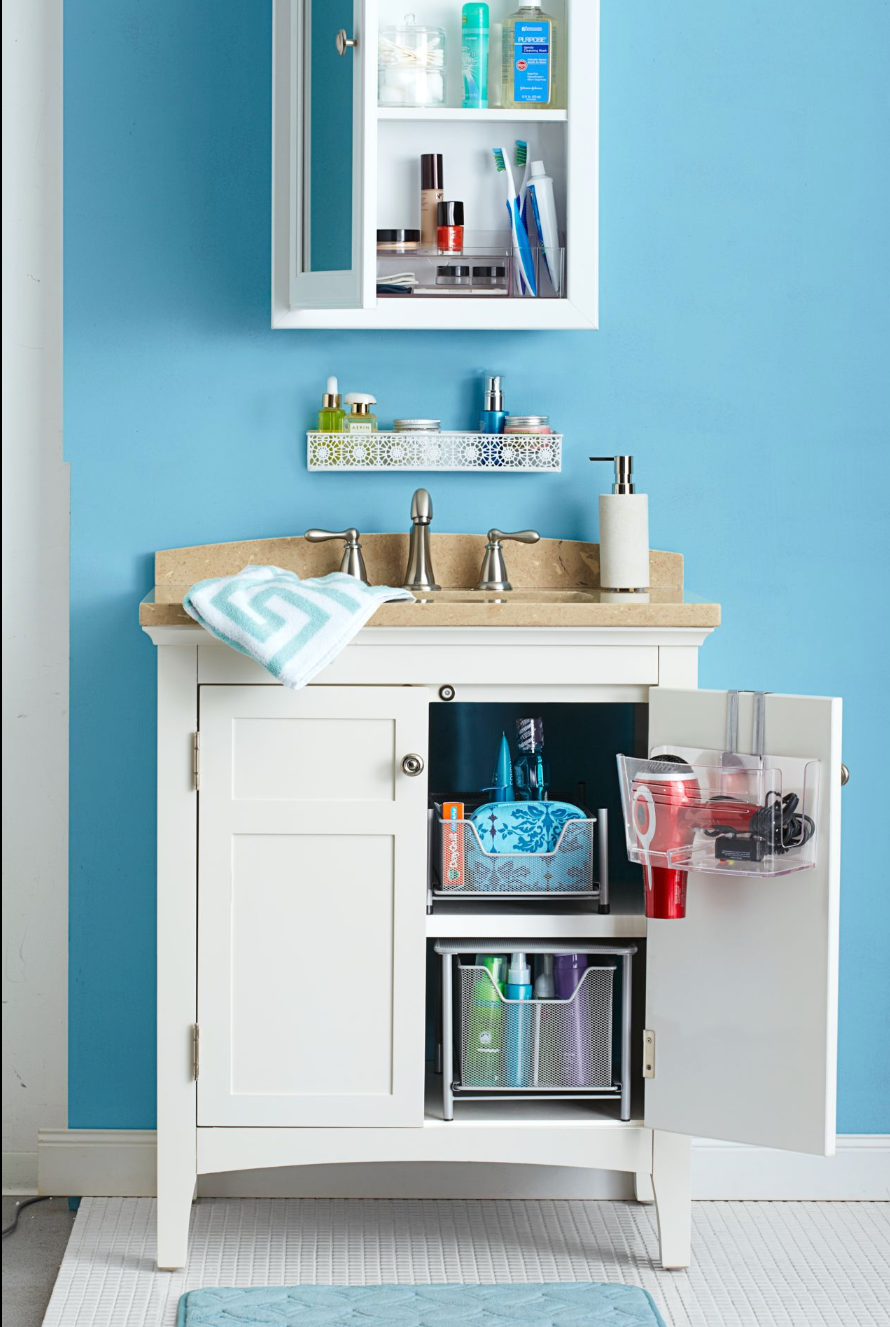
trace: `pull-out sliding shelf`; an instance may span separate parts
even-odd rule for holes
[[[529,940],[482,939],[439,940],[435,947],[442,960],[442,1066],[444,1119],[453,1120],[455,1098],[502,1101],[519,1100],[614,1099],[620,1103],[620,1120],[631,1118],[630,1065],[632,998],[632,958],[637,946],[567,942],[563,944]],[[571,996],[565,999],[508,1000],[486,967],[474,961],[478,954],[504,954],[508,952],[535,955],[565,953],[585,954],[594,960],[584,971]],[[619,967],[618,1010],[620,1029],[617,1075],[613,1063],[616,982],[615,974]]]

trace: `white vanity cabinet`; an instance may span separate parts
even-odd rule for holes
[[[690,873],[686,919],[646,922],[639,895],[613,891],[611,912],[540,907],[529,912],[493,903],[427,913],[428,773],[432,709],[438,705],[498,703],[649,706],[645,743],[723,748],[726,693],[697,690],[697,652],[709,631],[701,628],[367,628],[303,692],[288,692],[253,663],[192,626],[146,627],[158,648],[158,1259],[162,1268],[184,1265],[195,1181],[203,1172],[339,1162],[466,1161],[565,1165],[632,1172],[639,1197],[657,1202],[662,1263],[675,1268],[689,1263],[691,1134],[822,1154],[833,1151],[841,765],[839,700],[773,695],[765,699],[769,749],[822,762],[816,867],[771,879]],[[439,1088],[424,1096],[427,943],[485,935],[508,949],[519,936],[554,943],[632,940],[645,995],[637,1019],[632,1118],[623,1122],[614,1101],[464,1102],[446,1122]],[[740,697],[741,749],[751,751],[752,700]]]
[[[488,109],[462,108],[460,0],[417,0],[410,8],[417,24],[445,31],[447,58],[444,106],[378,105],[378,35],[384,27],[404,23],[407,10],[401,0],[274,0],[273,74],[272,323],[274,328],[595,329],[598,316],[598,142],[599,0],[548,0],[544,8],[556,21],[556,105],[518,110],[499,108],[497,68],[501,25],[519,6],[518,0],[489,0],[491,49]],[[519,189],[524,168],[515,166],[517,139],[528,143],[529,160],[541,160],[552,180],[564,269],[558,294],[543,274],[538,298],[496,294],[478,284],[469,295],[437,287],[437,266],[500,267],[508,280],[510,266],[506,176],[496,171],[492,149],[503,148]],[[413,295],[378,294],[377,230],[420,228],[420,156],[427,152],[443,155],[445,199],[463,201],[465,214],[464,253],[439,256],[410,251],[383,257],[380,276],[412,271],[420,284]],[[354,43],[338,55],[335,39],[340,30]]]

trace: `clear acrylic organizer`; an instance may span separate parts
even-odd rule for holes
[[[648,759],[618,755],[618,768],[628,859],[645,866],[736,876],[780,876],[815,867],[819,840],[818,810],[821,761],[781,756],[748,756],[709,750],[673,746],[654,748]],[[664,761],[667,754],[680,760]]]
[[[460,1088],[492,1091],[594,1091],[611,1093],[614,1089],[612,1060],[614,964],[587,967],[569,1000],[512,1000],[504,995],[486,967],[460,963],[458,968],[459,990],[459,1052]]]
[[[522,276],[522,268],[508,232],[466,232],[461,253],[442,253],[435,247],[420,247],[399,251],[377,250],[377,293],[379,299],[434,297],[441,298],[562,298],[565,294],[566,251],[564,246],[548,253],[539,245],[530,246],[536,293],[534,297]]]
[[[432,886],[432,896],[437,899],[460,898],[464,899],[521,898],[552,896],[598,899],[603,905],[608,899],[607,856],[607,835],[602,826],[597,837],[597,818],[569,820],[564,826],[554,851],[545,853],[487,852],[472,820],[447,820],[441,818],[441,806],[434,804],[435,845],[433,859],[436,868]],[[595,857],[599,868],[599,881],[594,876]],[[607,888],[602,888],[604,876]]]

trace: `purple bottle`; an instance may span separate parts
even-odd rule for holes
[[[589,1003],[585,988],[575,1000],[561,1011],[560,1028],[560,1053],[562,1084],[566,1086],[590,1086],[590,1045],[591,1035]],[[588,966],[587,955],[574,953],[557,953],[554,957],[554,986],[556,1000],[571,1000]]]

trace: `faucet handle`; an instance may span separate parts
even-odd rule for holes
[[[488,533],[488,542],[493,545],[504,540],[511,540],[527,544],[534,544],[540,540],[540,535],[537,531],[529,529],[516,532],[505,532],[495,529],[491,529]]]
[[[356,528],[349,528],[343,531],[333,532],[316,529],[307,530],[303,537],[309,542],[320,542],[340,538],[344,539],[344,550],[339,571],[350,575],[366,584],[369,583],[361,550],[360,535]]]
[[[526,530],[515,532],[504,532],[492,528],[488,533],[488,541],[486,545],[479,582],[474,589],[478,591],[486,591],[501,592],[510,591],[512,587],[508,579],[501,546],[502,540],[511,540],[528,544],[536,543],[540,538],[539,532],[532,530]]]

